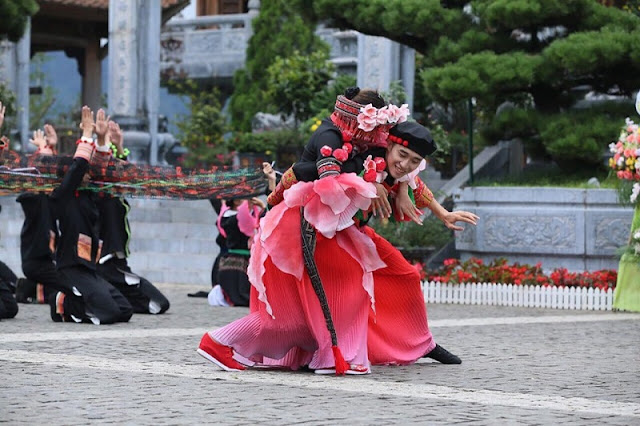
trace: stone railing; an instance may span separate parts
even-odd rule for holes
[[[249,13],[209,16],[203,16],[192,19],[173,19],[163,27],[161,35],[161,71],[164,77],[181,76],[197,79],[231,78],[236,70],[245,66],[245,53],[248,41],[252,33],[251,21],[256,14]]]
[[[164,78],[170,78],[175,76],[196,79],[213,79],[219,82],[230,81],[235,71],[244,67],[246,57],[245,53],[252,30],[251,22],[256,13],[249,12],[245,14],[234,14],[207,16],[202,16],[192,19],[173,19],[163,26],[161,37],[161,71]],[[331,28],[319,27],[316,33],[331,46],[330,57],[340,72],[355,74],[357,70],[358,56],[358,33],[354,31],[342,31]]]
[[[477,227],[465,226],[465,230],[456,237],[456,248],[460,251],[463,261],[473,256],[488,262],[497,257],[506,257],[509,261],[533,264],[541,262],[545,270],[564,266],[571,271],[591,271],[601,269],[617,269],[618,261],[616,251],[627,243],[633,212],[631,208],[622,207],[618,202],[616,190],[607,189],[579,189],[524,187],[475,187],[464,189],[455,203],[455,209],[472,211],[481,217]]]

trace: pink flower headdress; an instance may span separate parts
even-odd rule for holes
[[[386,147],[389,130],[392,126],[405,121],[410,113],[406,103],[399,107],[391,104],[379,109],[370,104],[364,105],[353,101],[340,94],[337,98],[334,111],[331,117],[333,124],[340,129],[345,142],[350,142],[361,152],[373,147]]]

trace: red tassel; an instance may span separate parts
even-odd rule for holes
[[[345,361],[343,356],[338,346],[332,346],[333,354],[334,355],[336,375],[344,375],[350,369],[350,365]]]

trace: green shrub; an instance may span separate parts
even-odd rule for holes
[[[442,222],[433,216],[429,216],[424,221],[422,226],[412,222],[394,222],[386,220],[381,221],[377,219],[369,223],[379,235],[386,239],[394,246],[404,248],[433,247],[436,249],[441,247],[448,243],[453,237],[453,233],[444,226]]]
[[[176,125],[179,130],[178,138],[183,146],[189,150],[184,162],[186,166],[193,167],[193,166],[206,167],[212,164],[218,164],[225,161],[225,155],[228,151],[223,136],[227,130],[226,120],[221,111],[221,104],[219,98],[219,93],[215,90],[208,90],[189,80],[182,82],[174,82],[171,87],[177,92],[187,95],[190,100],[190,116],[180,116]]]
[[[628,103],[607,103],[584,110],[578,109],[570,110],[561,115],[556,115],[539,118],[539,125],[540,139],[546,150],[562,169],[569,171],[603,165],[603,156],[609,143],[613,142],[619,133],[620,127],[620,117],[628,116],[633,110],[633,106]]]
[[[306,142],[306,138],[296,129],[282,129],[280,130],[272,130],[254,133],[244,133],[238,132],[234,134],[228,142],[230,147],[237,152],[246,153],[250,152],[272,154],[286,148],[302,148]]]

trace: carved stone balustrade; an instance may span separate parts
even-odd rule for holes
[[[548,270],[562,266],[572,271],[592,271],[602,269],[617,269],[618,263],[617,250],[627,243],[633,214],[632,208],[620,206],[616,191],[611,189],[581,189],[526,187],[477,187],[465,189],[455,203],[455,209],[471,211],[481,216],[477,226],[466,226],[464,231],[456,234],[456,247],[464,261],[473,256],[488,262],[497,257],[505,257],[511,262],[534,264],[541,262],[544,269]]]
[[[173,19],[163,26],[161,37],[161,71],[164,79],[174,77],[197,79],[209,79],[221,84],[230,82],[234,72],[244,66],[246,57],[245,53],[248,41],[252,33],[251,21],[256,14],[232,14],[197,17],[193,19]],[[331,46],[331,58],[340,72],[353,74],[357,72],[358,54],[358,33],[354,31],[343,31],[322,27],[318,29],[317,34]]]
[[[233,14],[197,17],[193,19],[173,19],[163,27],[161,35],[161,72],[164,78],[170,78],[174,76],[196,79],[210,79],[222,84],[230,80],[236,70],[244,67],[246,47],[252,32],[251,23],[253,14]]]

